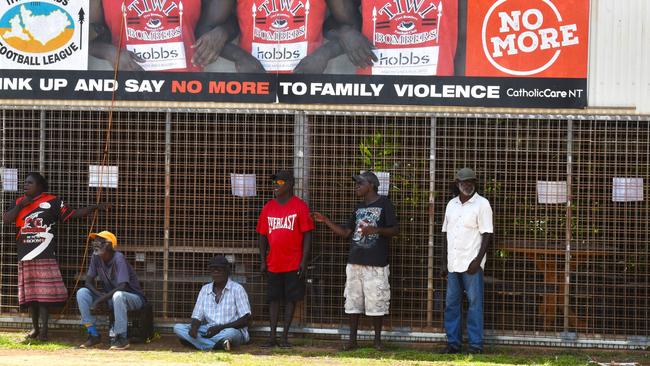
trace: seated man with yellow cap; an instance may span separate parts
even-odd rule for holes
[[[80,347],[89,348],[101,343],[101,338],[95,326],[96,319],[91,313],[102,304],[107,303],[114,313],[114,322],[113,329],[115,336],[111,343],[110,349],[121,350],[128,348],[129,344],[127,333],[128,311],[140,309],[145,304],[146,300],[135,273],[132,267],[121,252],[115,250],[117,239],[115,235],[107,231],[103,231],[99,233],[91,233],[93,253],[86,275],[85,287],[77,290],[77,301],[81,316],[81,322],[86,328],[89,335],[87,341]],[[95,280],[98,275],[103,285],[103,293],[95,287]]]

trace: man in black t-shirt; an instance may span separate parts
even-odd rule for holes
[[[346,226],[340,226],[334,223],[327,217],[317,212],[313,214],[315,220],[326,224],[333,232],[342,237],[351,239],[350,251],[346,268],[346,281],[344,293],[345,301],[345,312],[350,315],[350,333],[349,342],[344,346],[344,350],[349,350],[357,348],[357,332],[360,315],[364,313],[372,318],[375,332],[374,347],[378,350],[382,350],[381,333],[383,316],[387,314],[389,310],[390,296],[388,254],[388,245],[391,237],[396,236],[399,232],[399,228],[393,205],[389,199],[378,194],[379,181],[376,175],[370,171],[352,177],[356,183],[356,194],[363,199],[356,207]]]

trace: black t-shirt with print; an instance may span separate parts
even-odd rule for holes
[[[33,199],[33,203],[24,208],[20,211],[16,220],[17,231],[16,239],[18,260],[24,260],[56,258],[56,232],[57,224],[67,221],[74,212],[58,197],[45,193]],[[19,202],[26,197],[22,196],[12,205],[12,209]]]
[[[348,222],[347,227],[353,230],[351,241],[348,263],[355,264],[383,267],[388,265],[388,245],[391,238],[377,234],[368,235],[364,237],[360,235],[360,228],[368,225],[382,228],[395,227],[398,223],[393,205],[387,197],[381,196],[376,201],[368,205],[363,202],[359,203],[355,209]]]

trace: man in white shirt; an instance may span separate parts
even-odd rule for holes
[[[214,281],[203,286],[200,291],[193,311],[191,324],[175,324],[174,332],[183,344],[202,350],[223,350],[228,351],[233,347],[248,342],[250,338],[247,327],[251,314],[250,304],[245,289],[239,284],[229,279],[229,264],[225,256],[217,255],[209,261],[208,267]]]
[[[461,310],[462,306],[463,292],[467,294],[468,303],[467,322],[467,329],[469,344],[469,353],[483,353],[483,270],[486,260],[486,250],[492,240],[493,230],[492,210],[488,200],[476,193],[477,176],[471,168],[462,168],[456,174],[456,186],[458,190],[458,196],[449,201],[446,207],[445,216],[442,231],[446,233],[446,239],[443,248],[441,276],[447,277],[447,289],[444,318],[444,322],[447,338],[447,346],[441,353],[460,353],[462,342]]]

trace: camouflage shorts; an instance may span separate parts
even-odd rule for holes
[[[365,314],[369,316],[381,316],[389,313],[390,295],[390,287],[388,279],[389,275],[389,266],[379,267],[351,264],[347,264],[346,269],[346,281],[344,293],[345,301],[345,312],[349,314]]]

